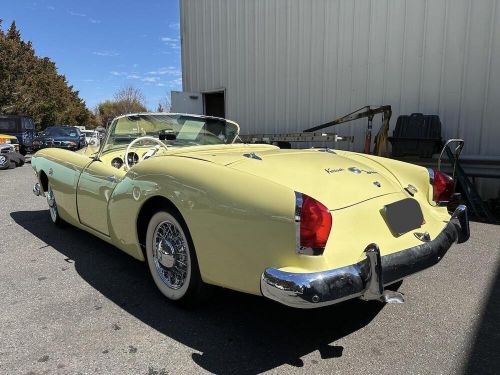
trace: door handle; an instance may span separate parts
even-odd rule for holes
[[[115,175],[109,175],[111,176],[107,176],[106,178],[108,181],[116,183],[120,181],[119,180]]]

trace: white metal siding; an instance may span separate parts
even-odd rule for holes
[[[439,115],[443,124],[443,138],[465,138],[464,154],[498,156],[500,151],[500,3],[496,0],[204,0],[181,0],[181,22],[183,87],[187,92],[226,88],[226,116],[239,122],[244,133],[299,131],[331,120],[367,104],[391,104],[393,109],[392,130],[398,115],[416,112]],[[366,120],[359,120],[355,126],[341,125],[335,130],[341,134],[355,136],[354,149],[362,149]]]

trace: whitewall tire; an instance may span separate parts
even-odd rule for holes
[[[183,304],[189,305],[199,301],[206,287],[201,279],[194,249],[189,233],[185,227],[177,217],[166,211],[159,211],[152,216],[148,225],[146,236],[146,256],[149,270],[156,285],[162,294],[170,300]]]
[[[59,226],[63,226],[64,223],[62,219],[60,218],[59,213],[57,206],[55,195],[50,185],[49,184],[46,194],[47,201],[49,208],[49,212],[51,220],[54,224]]]

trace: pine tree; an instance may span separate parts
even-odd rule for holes
[[[42,129],[50,125],[62,124],[83,125],[95,125],[95,119],[92,113],[87,109],[84,101],[79,96],[79,92],[69,85],[64,75],[58,74],[55,63],[46,57],[42,58],[37,57],[31,42],[22,41],[21,34],[13,21],[6,33],[2,31],[2,24],[0,19],[0,113],[7,114],[24,114],[33,117],[38,129]]]

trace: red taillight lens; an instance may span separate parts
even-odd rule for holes
[[[300,218],[300,246],[317,250],[324,250],[329,236],[332,224],[332,219],[330,211],[322,203],[302,193],[302,204]]]
[[[452,178],[446,174],[439,171],[433,169],[433,178],[430,180],[433,180],[432,185],[433,183],[433,200],[436,202],[446,202],[450,201],[451,197],[454,192],[454,182]]]

